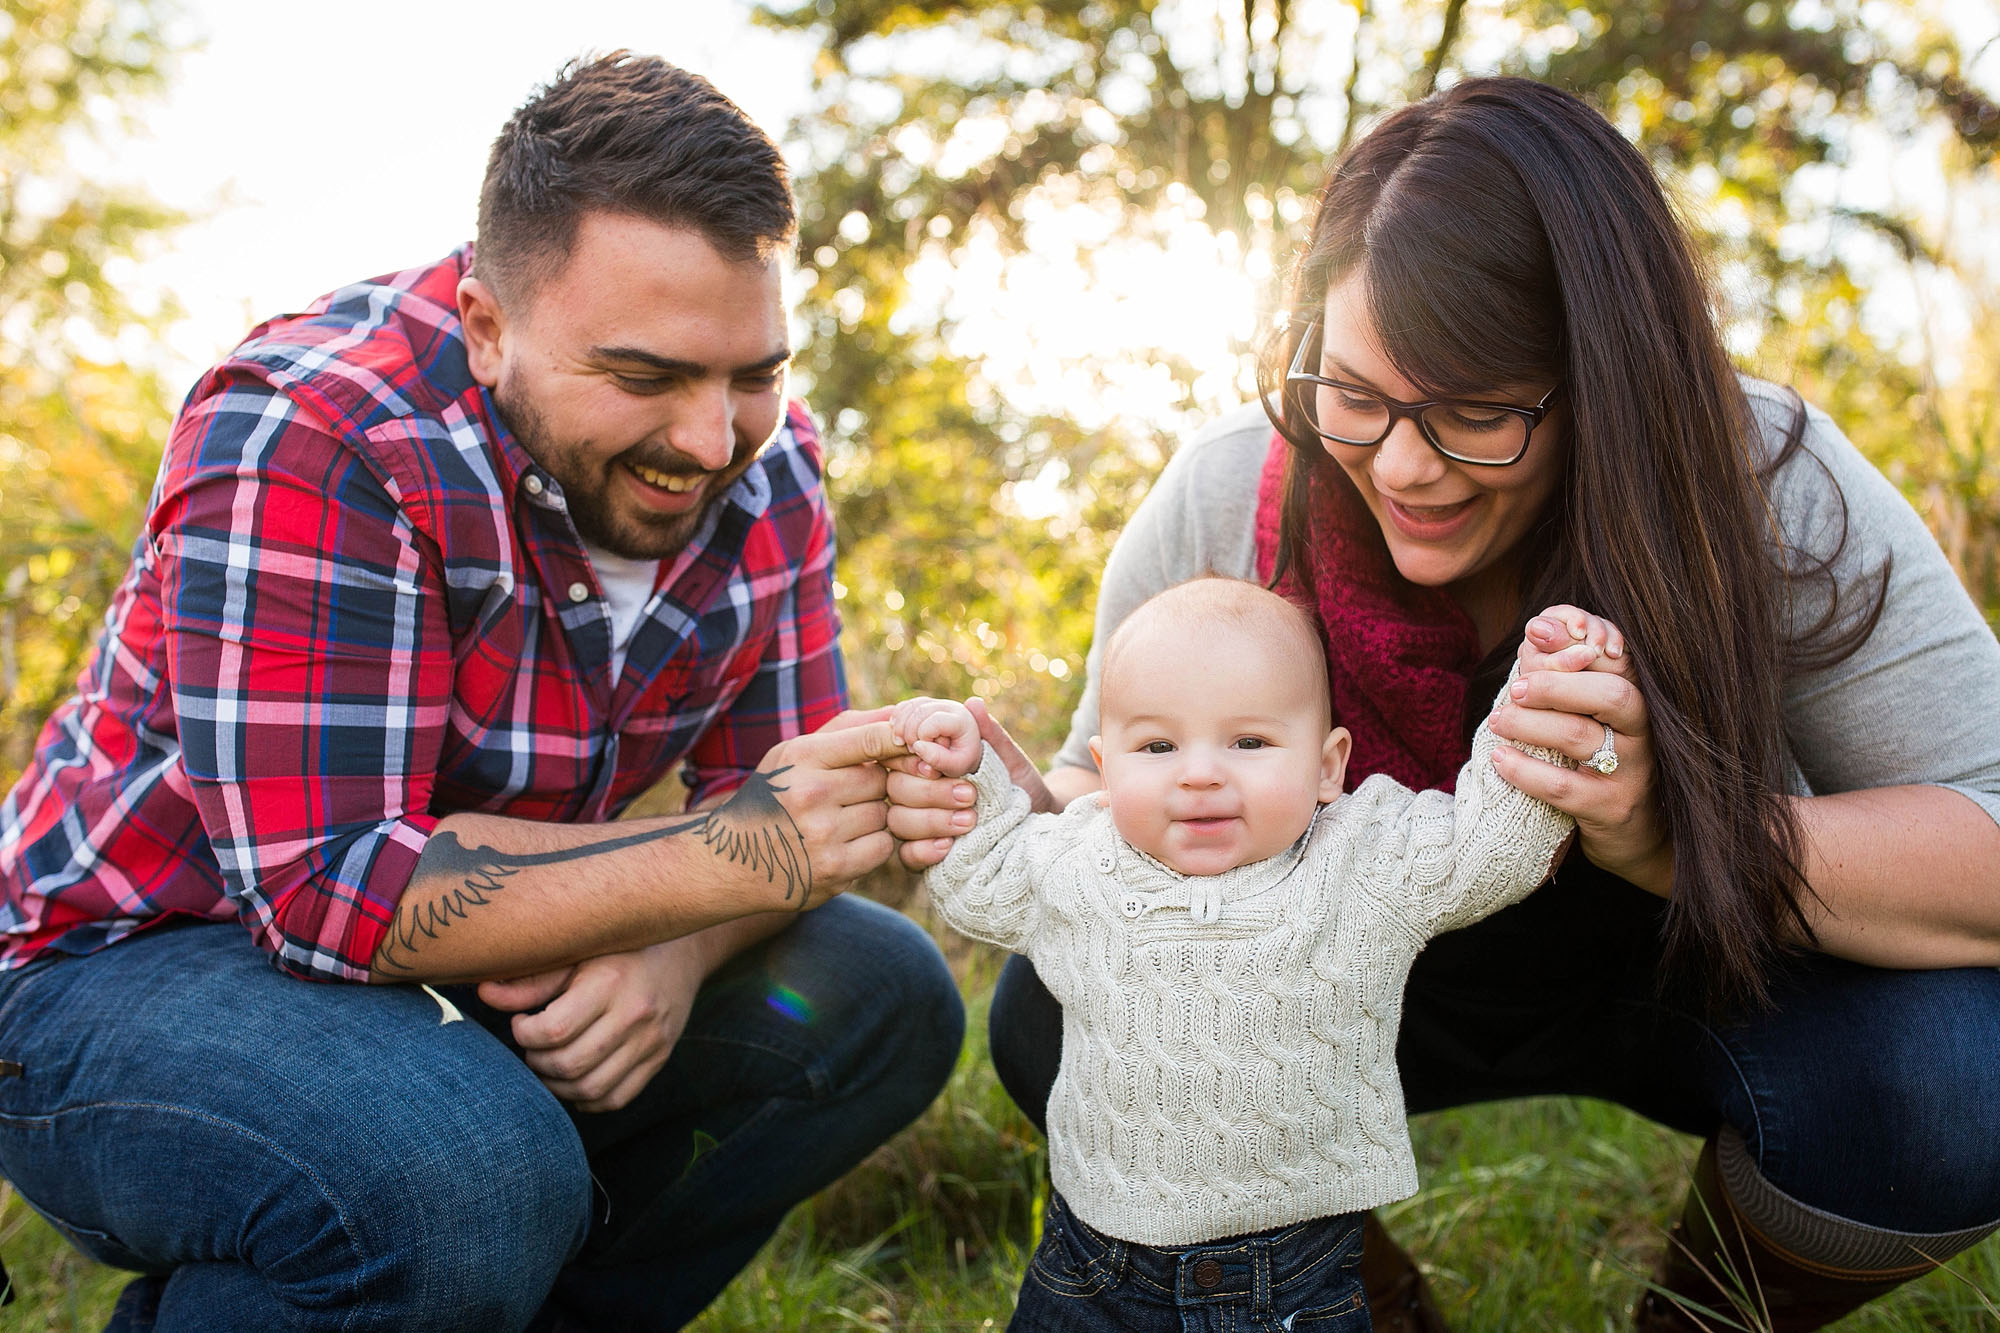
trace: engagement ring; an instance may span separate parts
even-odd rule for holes
[[[1609,725],[1605,725],[1602,745],[1581,765],[1604,775],[1609,775],[1618,768],[1619,758],[1615,748],[1615,740],[1613,730]]]

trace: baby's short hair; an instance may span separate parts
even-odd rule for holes
[[[1184,631],[1219,624],[1247,634],[1262,635],[1280,646],[1287,661],[1295,659],[1308,670],[1324,717],[1332,723],[1324,645],[1313,613],[1257,582],[1209,573],[1172,586],[1143,601],[1120,624],[1107,642],[1100,665],[1100,694],[1109,687],[1117,661],[1132,639],[1159,624]]]

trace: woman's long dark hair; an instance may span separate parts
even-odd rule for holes
[[[1663,925],[1666,975],[1694,979],[1715,1008],[1761,1004],[1789,929],[1809,942],[1799,825],[1784,795],[1792,771],[1781,720],[1781,687],[1787,668],[1845,657],[1873,629],[1883,594],[1858,618],[1830,609],[1805,642],[1787,642],[1788,590],[1810,581],[1830,593],[1832,556],[1802,564],[1784,548],[1764,492],[1768,475],[1800,446],[1806,415],[1796,399],[1786,441],[1774,458],[1766,447],[1713,320],[1704,266],[1643,156],[1598,113],[1570,94],[1525,79],[1472,79],[1391,115],[1340,159],[1322,195],[1310,242],[1293,272],[1290,326],[1266,347],[1259,378],[1276,425],[1294,445],[1278,548],[1278,574],[1300,565],[1309,477],[1349,485],[1283,392],[1282,376],[1333,286],[1361,274],[1376,337],[1395,369],[1425,396],[1476,396],[1502,385],[1561,382],[1570,442],[1567,476],[1545,516],[1508,558],[1520,562],[1520,621],[1547,604],[1568,601],[1619,623],[1649,712],[1661,815],[1674,851],[1673,886]]]

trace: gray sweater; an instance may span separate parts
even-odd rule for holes
[[[1842,587],[1853,586],[1893,557],[1884,615],[1866,642],[1846,660],[1824,670],[1795,674],[1785,682],[1783,709],[1785,731],[1797,764],[1795,793],[1816,794],[1917,783],[1945,786],[1969,797],[2000,823],[2000,647],[1924,524],[1896,490],[1818,409],[1811,409],[1804,446],[1774,478],[1772,500],[1788,544],[1814,556],[1830,551],[1839,534],[1839,501],[1847,500],[1847,545],[1834,569]],[[1102,580],[1085,691],[1056,764],[1091,768],[1088,739],[1097,732],[1099,649],[1126,615],[1153,593],[1207,571],[1254,579],[1254,522],[1259,478],[1272,430],[1260,406],[1252,403],[1220,419],[1177,452],[1118,540]],[[1772,384],[1744,382],[1773,453],[1790,417],[1791,398]],[[1809,627],[1823,608],[1809,604],[1794,607],[1798,628]]]

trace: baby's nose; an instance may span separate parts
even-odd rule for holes
[[[1189,753],[1184,760],[1180,770],[1180,785],[1192,787],[1208,787],[1220,784],[1222,777],[1221,767],[1211,759],[1198,753]]]

